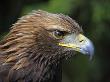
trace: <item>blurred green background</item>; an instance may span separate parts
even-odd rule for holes
[[[49,12],[56,13],[62,13],[68,15],[77,21],[83,29],[84,30],[84,34],[93,41],[95,48],[95,54],[92,61],[89,61],[87,57],[82,55],[78,55],[72,58],[67,61],[64,61],[63,66],[63,75],[62,82],[110,82],[110,0],[1,0],[0,3],[0,39],[1,39],[8,33],[9,29],[12,25],[14,23],[18,20],[18,18],[24,15],[33,10],[37,10],[40,9],[45,10]]]

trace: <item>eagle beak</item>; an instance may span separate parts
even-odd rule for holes
[[[94,52],[94,48],[93,44],[88,38],[81,34],[76,35],[76,36],[75,38],[73,34],[66,36],[61,42],[60,44],[59,42],[59,45],[64,47],[71,48],[75,51],[77,51],[83,54],[85,54],[89,56],[90,56],[90,61],[92,59]]]

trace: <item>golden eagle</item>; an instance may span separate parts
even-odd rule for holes
[[[62,14],[54,14],[46,12],[47,11],[37,10],[39,11],[34,11],[25,16],[21,17],[11,28],[10,32],[7,35],[0,43],[0,82],[61,82],[61,63],[62,59],[64,59],[73,55],[74,55],[75,50],[84,54],[88,54],[91,58],[92,57],[94,50],[93,46],[91,41],[83,35],[83,32],[79,25],[73,20],[68,16],[66,16]]]

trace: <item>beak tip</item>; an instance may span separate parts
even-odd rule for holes
[[[90,55],[89,60],[91,61],[93,59],[93,55]]]

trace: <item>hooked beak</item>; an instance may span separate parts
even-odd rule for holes
[[[93,44],[88,38],[81,34],[76,35],[72,34],[67,36],[59,43],[59,45],[64,47],[71,48],[75,51],[77,51],[83,54],[89,55],[90,57],[90,61],[92,59],[94,52],[94,48]]]

